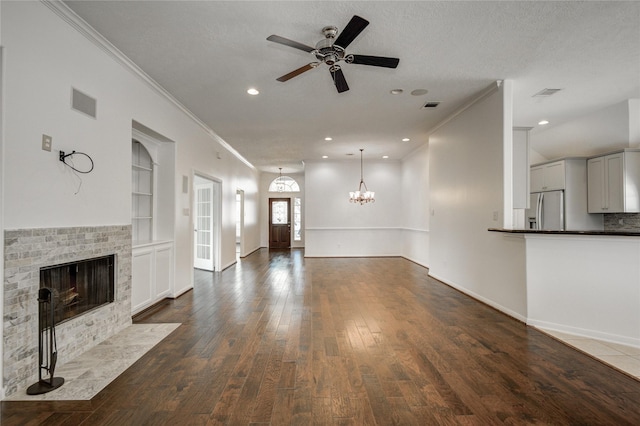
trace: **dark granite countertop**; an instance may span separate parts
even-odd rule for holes
[[[520,229],[489,228],[488,231],[516,234],[536,234],[559,235],[591,235],[614,236],[627,236],[640,237],[640,232],[636,231],[609,231],[597,230],[575,231],[567,230],[563,231],[553,230],[542,230]]]

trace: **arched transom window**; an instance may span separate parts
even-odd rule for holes
[[[292,178],[288,176],[279,176],[272,181],[269,187],[269,192],[301,192],[298,183]]]

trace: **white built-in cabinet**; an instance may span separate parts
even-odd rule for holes
[[[530,172],[530,192],[541,192],[546,191],[561,190],[565,189],[565,161],[561,160],[536,166],[532,166]]]
[[[640,151],[634,150],[621,151],[588,159],[588,213],[640,213]]]
[[[156,302],[172,295],[173,259],[173,242],[158,243],[158,242],[136,247],[132,252],[132,275],[133,279],[132,286],[132,314],[135,314],[154,304]]]
[[[174,243],[173,245],[175,198],[174,186],[175,143],[157,140],[134,128],[132,146],[132,259],[131,309],[133,315],[138,313],[165,298],[173,296],[174,266]]]

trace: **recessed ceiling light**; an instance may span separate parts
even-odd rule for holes
[[[416,89],[411,92],[411,95],[415,96],[419,96],[424,95],[428,93],[428,90],[424,89]]]
[[[327,159],[329,157],[327,155],[323,155],[322,157],[323,159]]]
[[[403,142],[407,142],[411,140],[408,138],[403,138],[402,140]]]
[[[324,140],[327,141],[332,141],[332,138],[330,137],[325,137]]]
[[[549,124],[549,121],[547,120],[542,120],[537,123],[540,125],[545,125]]]
[[[254,88],[251,88],[247,90],[247,93],[251,95],[255,95],[254,96],[259,94],[259,91],[258,90]]]
[[[386,159],[390,158],[389,157],[388,155],[385,155],[381,158]]]
[[[393,95],[397,95],[403,93],[403,89],[393,89],[389,92]]]

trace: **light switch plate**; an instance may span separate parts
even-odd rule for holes
[[[49,151],[50,153],[52,146],[52,137],[48,135],[43,134],[42,137],[42,150]]]

